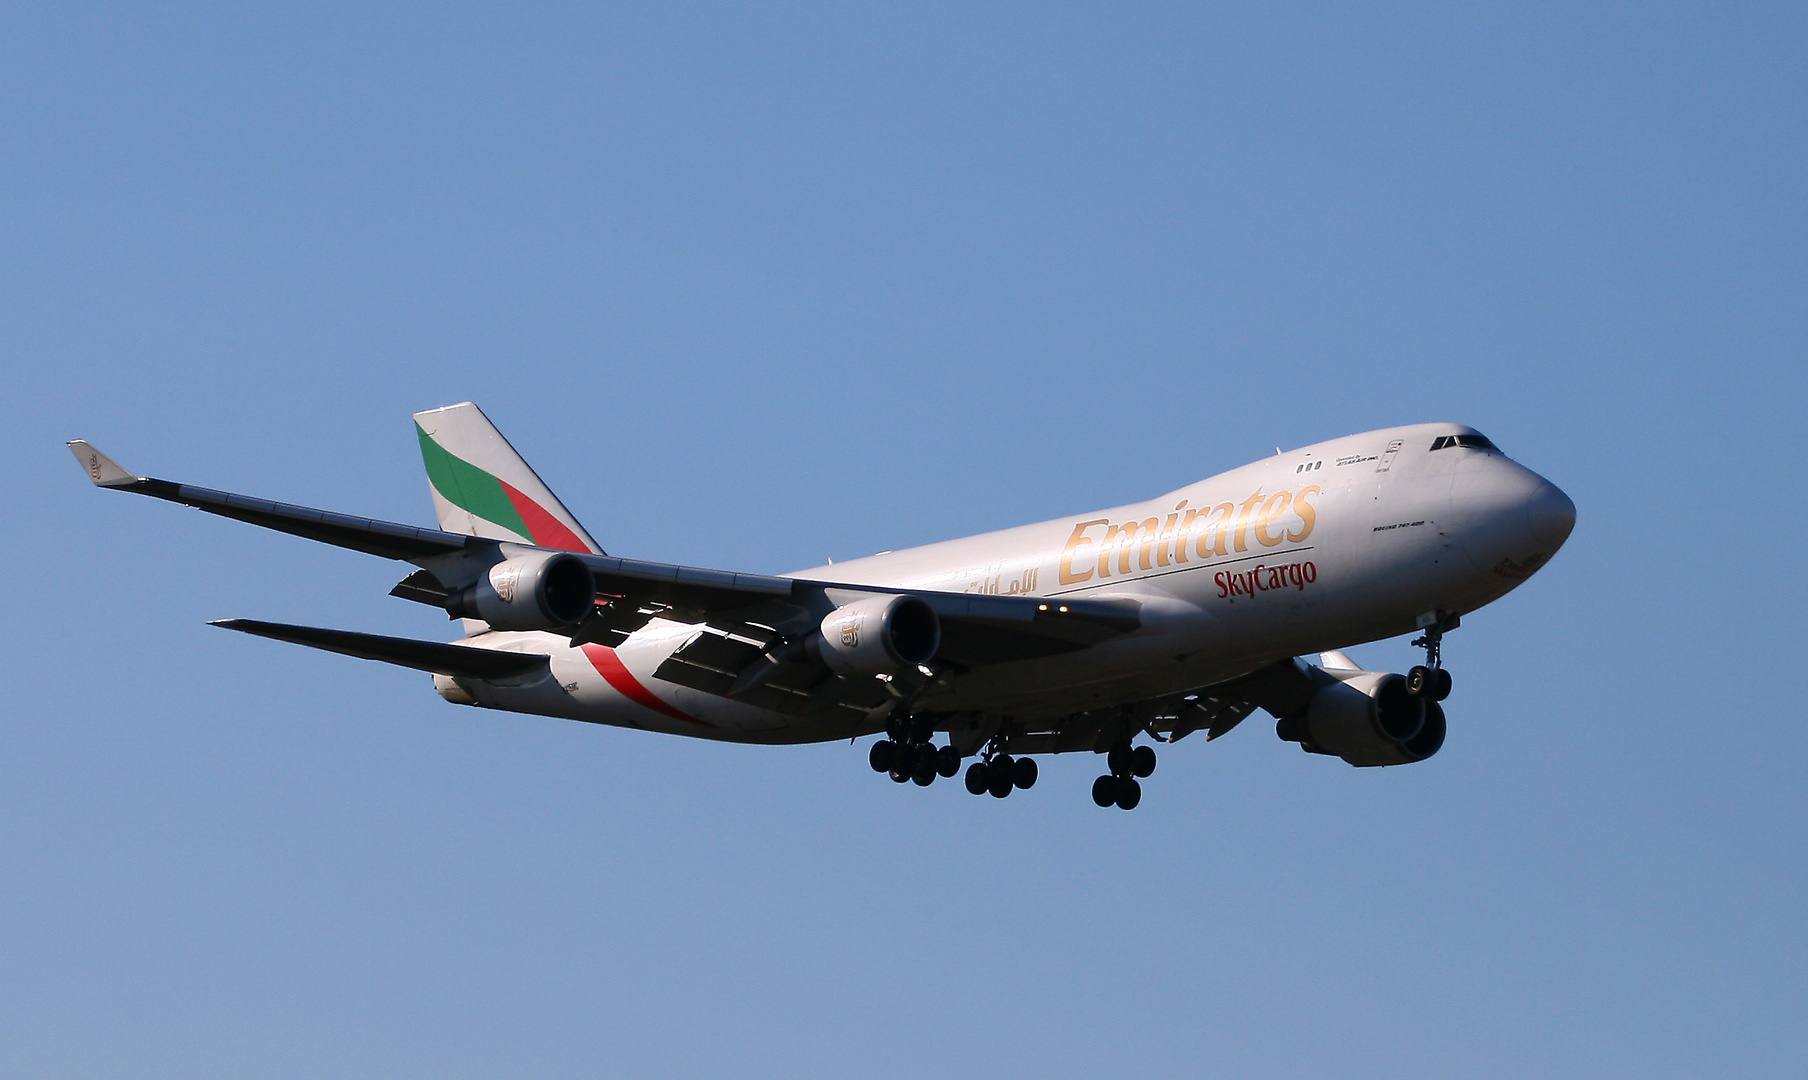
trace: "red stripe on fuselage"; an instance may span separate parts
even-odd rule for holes
[[[659,699],[626,668],[613,649],[599,644],[587,643],[582,646],[583,652],[597,670],[614,689],[637,704],[667,716],[705,727],[717,727],[713,723],[693,717]]]
[[[499,479],[504,492],[528,528],[532,541],[536,546],[560,549],[589,554],[590,549],[575,533],[545,509],[510,484]]]

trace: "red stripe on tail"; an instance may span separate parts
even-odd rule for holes
[[[528,528],[533,543],[541,547],[561,549],[581,553],[590,553],[590,548],[575,533],[541,506],[505,481],[498,480],[506,495]]]

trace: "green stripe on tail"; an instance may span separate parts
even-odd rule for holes
[[[532,541],[533,534],[509,498],[498,478],[457,457],[440,447],[417,422],[416,427],[426,471],[433,488],[450,503]]]

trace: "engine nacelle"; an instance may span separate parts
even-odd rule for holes
[[[588,567],[573,554],[558,552],[537,552],[518,556],[492,566],[476,583],[450,596],[445,607],[454,617],[480,619],[496,630],[551,630],[568,628],[583,620],[593,609],[596,589]]]
[[[897,594],[871,597],[838,608],[823,619],[818,633],[808,638],[807,648],[817,658],[836,673],[876,676],[923,664],[932,658],[939,647],[939,622],[932,608],[920,598]]]
[[[1404,677],[1393,674],[1364,672],[1326,686],[1313,695],[1303,712],[1284,717],[1277,725],[1277,734],[1284,740],[1298,742],[1309,751],[1334,755],[1355,766],[1378,766],[1404,764],[1428,759],[1441,748],[1447,731],[1442,705],[1427,695],[1409,694]]]

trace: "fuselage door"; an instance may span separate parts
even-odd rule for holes
[[[1393,440],[1388,443],[1387,447],[1378,464],[1377,469],[1378,473],[1388,472],[1395,457],[1404,443],[1400,440]]]

